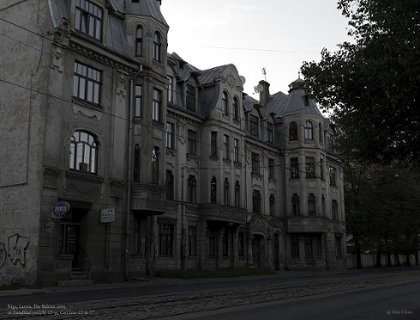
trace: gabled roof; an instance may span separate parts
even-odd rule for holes
[[[128,14],[147,16],[151,17],[168,27],[169,27],[161,12],[159,3],[155,0],[141,0],[137,2],[133,2],[132,0],[108,0],[113,8],[121,13]]]

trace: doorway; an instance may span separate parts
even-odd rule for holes
[[[253,265],[260,268],[265,266],[265,260],[264,262],[265,256],[265,240],[263,236],[258,234],[254,234],[253,236],[252,243]]]

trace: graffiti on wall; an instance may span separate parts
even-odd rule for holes
[[[19,262],[23,268],[26,264],[26,251],[29,245],[30,241],[26,237],[22,236],[18,233],[16,233],[8,238],[8,248],[7,250],[9,259],[13,265],[17,265]]]

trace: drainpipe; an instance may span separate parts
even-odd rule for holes
[[[128,279],[129,268],[128,264],[129,260],[129,220],[131,209],[131,189],[132,167],[132,149],[133,134],[132,136],[133,128],[134,100],[134,81],[137,76],[143,71],[143,65],[139,63],[138,70],[135,75],[130,78],[129,115],[128,124],[129,122],[128,130],[127,163],[127,185],[126,204],[125,227],[125,232],[124,236],[125,238],[124,271],[124,280],[127,281]]]

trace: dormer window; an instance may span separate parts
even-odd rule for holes
[[[233,99],[233,116],[234,120],[239,121],[239,115],[240,117],[239,110],[239,103],[237,98],[235,96]]]
[[[186,89],[186,106],[188,110],[195,112],[196,110],[196,91],[195,87],[189,84],[187,84]]]
[[[267,125],[267,142],[272,143],[273,143],[274,132],[273,125],[272,123],[268,122]]]
[[[138,26],[136,32],[136,55],[137,57],[142,56],[142,44],[143,34],[143,30],[141,26]]]
[[[159,33],[160,32],[155,32],[154,36],[153,47],[153,59],[157,62],[161,62],[161,37]]]
[[[228,96],[226,92],[223,92],[222,97],[222,109],[223,115],[229,116],[228,115]]]
[[[102,25],[103,15],[102,8],[87,0],[77,0],[75,10],[75,29],[80,32],[87,35],[92,38],[101,41],[102,37]]]
[[[250,134],[253,136],[258,137],[259,135],[259,121],[258,117],[254,116],[255,115],[250,115]]]

